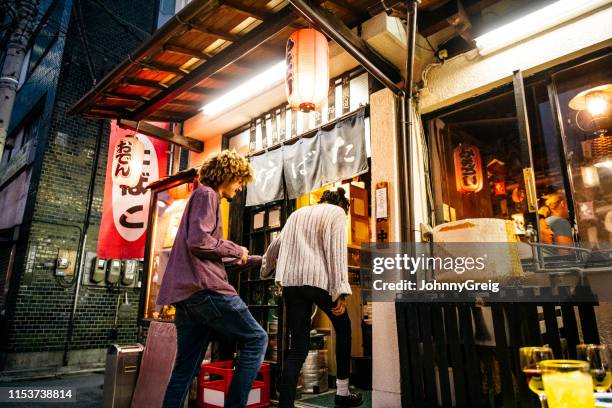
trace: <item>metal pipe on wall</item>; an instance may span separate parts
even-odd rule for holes
[[[399,98],[401,115],[400,116],[402,129],[401,136],[402,140],[400,144],[401,148],[399,152],[400,198],[400,213],[403,218],[400,224],[401,229],[400,234],[402,242],[412,242],[415,238],[413,234],[415,230],[414,221],[414,215],[412,210],[413,204],[413,195],[412,176],[410,167],[411,161],[412,140],[414,135],[412,135],[412,114],[413,106],[412,91],[414,83],[413,76],[414,68],[416,33],[416,24],[418,0],[407,0],[407,21],[406,25],[407,41],[406,76],[404,80],[404,88]]]
[[[404,81],[404,89],[398,95],[397,99],[398,103],[397,110],[399,130],[398,147],[399,198],[400,232],[400,238],[402,242],[409,242],[414,241],[414,229],[412,175],[410,170],[412,141],[412,105],[413,71],[416,35],[416,19],[418,0],[407,0],[407,19],[406,26],[407,42],[406,75]],[[408,322],[401,303],[395,302],[396,314],[396,324],[400,365],[404,368],[400,374],[401,407],[407,407],[412,406],[412,398],[410,369],[411,361],[410,351],[404,342],[409,338],[407,328],[412,322]],[[407,248],[409,255],[414,255],[412,248],[409,244]]]

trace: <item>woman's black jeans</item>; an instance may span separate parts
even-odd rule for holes
[[[283,299],[286,306],[286,326],[291,339],[282,370],[280,389],[279,408],[293,408],[300,370],[308,354],[312,308],[314,302],[330,319],[336,333],[336,362],[338,379],[345,379],[349,378],[351,342],[351,323],[347,312],[339,316],[334,315],[331,310],[335,305],[327,291],[311,286],[300,286],[296,287],[283,287]]]

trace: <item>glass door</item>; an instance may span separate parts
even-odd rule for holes
[[[557,119],[567,165],[568,180],[571,185],[573,200],[569,209],[573,220],[577,242],[582,246],[592,249],[609,249],[612,237],[612,55],[608,54],[594,60],[559,71],[552,75],[551,89],[557,111]]]

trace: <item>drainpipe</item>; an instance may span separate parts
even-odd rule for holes
[[[407,0],[407,22],[406,26],[407,42],[406,75],[404,82],[404,87],[398,98],[400,106],[399,111],[400,127],[401,125],[400,139],[398,142],[398,150],[400,185],[400,237],[402,242],[413,242],[416,229],[414,225],[412,176],[410,167],[411,159],[412,140],[414,135],[412,135],[412,118],[411,113],[413,109],[413,104],[412,91],[414,82],[413,79],[415,52],[417,7],[419,0]]]
[[[412,132],[411,113],[413,105],[412,97],[414,56],[415,52],[417,0],[406,0],[407,12],[407,21],[406,25],[407,43],[406,72],[403,90],[396,95],[399,132],[397,158],[398,160],[399,190],[399,197],[400,241],[410,243],[404,248],[410,257],[415,255],[413,245],[409,242],[414,242],[414,238],[413,195],[411,167],[410,168]],[[400,378],[401,406],[408,407],[412,405],[411,398],[412,390],[410,368],[412,361],[409,348],[405,343],[409,337],[407,327],[414,323],[407,320],[411,319],[397,299],[395,303],[396,319],[396,327],[398,339],[399,362],[404,368],[401,373]]]

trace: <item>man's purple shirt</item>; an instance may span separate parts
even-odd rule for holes
[[[160,305],[168,305],[179,302],[188,298],[195,293],[202,290],[209,290],[224,295],[237,295],[236,289],[229,283],[224,263],[235,263],[242,257],[242,247],[235,243],[223,239],[219,194],[209,186],[199,185],[192,193],[185,208],[163,278],[156,303]]]

